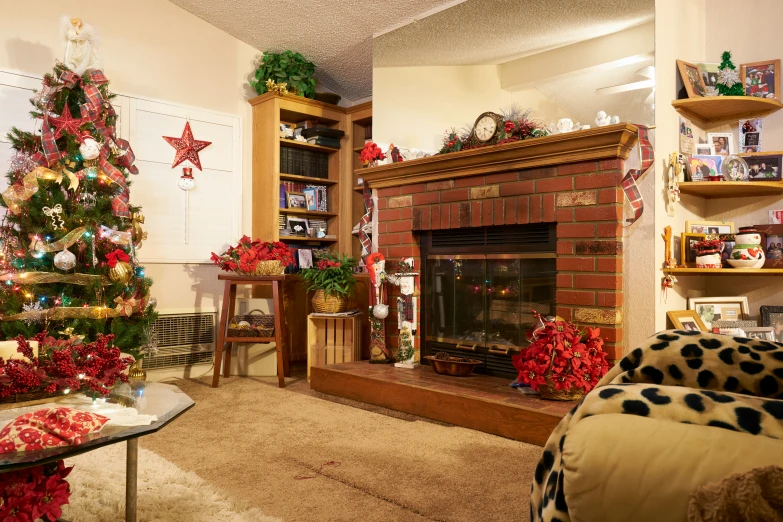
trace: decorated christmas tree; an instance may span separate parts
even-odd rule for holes
[[[721,96],[743,96],[745,93],[739,74],[731,60],[731,53],[727,51],[722,54],[722,60],[718,72],[718,83],[717,87],[718,91]]]
[[[57,62],[31,101],[36,132],[26,132],[14,127],[8,135],[15,152],[7,175],[9,187],[2,195],[2,204],[7,210],[0,232],[0,328],[5,339],[20,335],[30,338],[45,329],[50,335],[83,336],[88,341],[100,334],[114,334],[114,345],[123,351],[138,356],[141,348],[147,345],[150,322],[155,319],[154,304],[150,303],[149,290],[151,283],[136,259],[136,251],[145,235],[139,226],[143,221],[139,208],[129,204],[129,175],[138,174],[130,144],[117,136],[115,111],[112,107],[108,80],[100,69],[91,29],[78,19],[71,19],[64,33],[67,45],[65,63]]]

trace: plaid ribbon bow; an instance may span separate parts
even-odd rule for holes
[[[644,210],[644,205],[643,198],[636,182],[650,170],[654,164],[654,150],[649,138],[649,129],[645,126],[641,125],[637,125],[638,131],[638,143],[640,150],[641,168],[629,170],[621,182],[621,186],[634,212],[634,218],[627,218],[628,225],[632,224],[640,218]]]
[[[119,190],[112,201],[112,208],[114,215],[121,217],[130,217],[128,204],[129,200],[129,189],[123,173],[121,172],[108,161],[112,151],[107,141],[101,149],[99,159],[99,164],[104,173],[108,176],[110,180],[119,186]]]

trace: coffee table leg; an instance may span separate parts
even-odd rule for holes
[[[126,473],[126,497],[125,522],[136,522],[137,486],[138,443],[138,438],[132,438],[127,440]]]

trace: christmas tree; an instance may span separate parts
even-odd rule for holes
[[[743,96],[745,93],[744,88],[740,79],[739,74],[731,60],[731,53],[727,51],[722,54],[722,60],[718,72],[718,83],[717,87],[718,91],[721,96]]]
[[[112,107],[108,81],[100,69],[92,68],[81,71],[58,62],[53,71],[45,76],[42,87],[30,101],[33,106],[31,114],[40,130],[32,134],[13,127],[8,136],[15,151],[8,174],[9,187],[2,195],[1,203],[7,210],[0,232],[0,328],[5,339],[20,335],[30,338],[45,329],[50,335],[83,336],[88,341],[100,334],[114,334],[114,346],[137,357],[148,341],[149,327],[156,315],[149,297],[151,282],[136,261],[136,251],[145,235],[138,224],[144,221],[139,208],[129,204],[129,175],[138,173],[130,145],[115,134],[116,115]],[[94,47],[84,59],[84,49],[69,48],[65,63],[98,64]]]

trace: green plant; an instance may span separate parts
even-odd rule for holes
[[[353,273],[353,269],[356,264],[356,259],[326,250],[314,253],[318,261],[315,267],[301,270],[301,275],[308,291],[324,290],[325,296],[335,295],[345,297],[352,294],[356,283]]]
[[[288,91],[309,98],[315,98],[315,80],[313,76],[315,65],[300,54],[288,50],[281,53],[264,53],[262,60],[255,72],[254,78],[250,80],[251,86],[260,94],[267,92],[266,81],[270,79],[277,83],[286,83]]]

